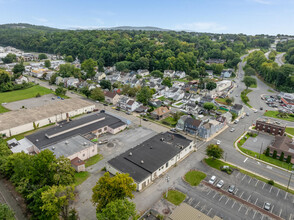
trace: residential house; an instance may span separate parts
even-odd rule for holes
[[[186,75],[184,71],[176,71],[174,75],[176,77],[180,79],[182,79],[186,77]]]
[[[109,103],[113,103],[115,106],[119,100],[120,96],[116,93],[112,91],[108,91],[106,92],[105,93],[105,101]]]
[[[135,112],[140,113],[146,113],[148,111],[149,107],[147,106],[140,105],[135,111]]]
[[[168,77],[173,78],[175,75],[175,71],[173,70],[164,70],[164,77]]]
[[[225,118],[226,118],[226,124],[229,124],[232,120],[232,114],[229,112],[227,112],[221,115],[221,116]]]
[[[233,69],[226,69],[221,72],[221,77],[224,78],[230,78],[233,72]]]
[[[29,82],[28,78],[22,75],[18,78],[16,80],[15,78],[15,83],[18,84],[28,83]]]
[[[185,128],[185,121],[189,118],[191,118],[191,116],[187,115],[182,115],[178,121],[176,127],[176,129],[181,130],[183,131]]]
[[[149,105],[154,107],[157,108],[161,106],[162,105],[162,101],[157,99],[158,100],[153,100],[149,101],[148,105],[149,103]]]
[[[216,83],[217,85],[216,89],[214,90],[217,92],[221,92],[225,90],[230,88],[232,85],[232,81],[228,80],[223,80],[221,81],[220,81]]]
[[[169,108],[164,106],[163,106],[161,107],[160,107],[151,112],[151,117],[155,119],[160,120],[165,118],[169,116],[170,112]]]
[[[79,79],[73,77],[69,77],[65,85],[66,85],[67,88],[73,87],[76,88],[78,87]]]
[[[126,104],[126,109],[124,110],[131,112],[135,111],[140,105],[139,103],[132,99],[129,99],[127,103]]]
[[[57,76],[55,82],[56,85],[61,85],[59,84],[63,83],[63,78],[59,76]]]
[[[205,120],[199,127],[198,131],[198,135],[202,138],[206,139],[210,137],[222,129],[225,125],[222,123],[218,121],[213,119],[214,120],[209,119],[211,120]]]
[[[196,133],[202,122],[202,121],[197,119],[191,118],[187,118],[185,121],[184,127],[184,131],[192,135],[196,134]]]
[[[244,109],[243,105],[239,104],[234,104],[230,110],[231,112],[237,114],[237,116],[239,116],[243,114],[244,113]]]
[[[100,81],[105,78],[106,78],[106,74],[103,72],[97,72],[94,77],[95,81]]]
[[[46,73],[45,80],[49,81],[51,78],[55,73],[54,71],[49,71]]]
[[[125,110],[127,109],[127,103],[130,98],[126,96],[122,95],[121,95],[119,100],[116,105],[118,107]]]
[[[147,77],[145,76],[149,75],[149,71],[145,69],[141,70],[140,68],[137,72],[138,74],[139,75],[143,77]]]

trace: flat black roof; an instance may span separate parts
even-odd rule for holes
[[[188,139],[181,135],[168,132],[157,135],[151,138],[131,149],[112,159],[108,161],[109,164],[118,170],[125,173],[129,173],[132,178],[137,182],[140,182],[145,179],[174,157],[184,149],[189,146],[192,141]]]
[[[120,126],[126,124],[119,119],[115,117],[105,113],[99,113],[87,116],[68,122],[64,121],[57,126],[52,127],[35,133],[25,137],[30,141],[37,147],[40,149],[42,149],[48,146],[66,139],[73,136],[80,135],[84,135],[95,130],[108,126],[112,128],[116,128]],[[93,121],[101,119],[100,121],[95,122]],[[48,136],[53,136],[55,137],[48,138]],[[61,133],[58,135],[56,134]]]

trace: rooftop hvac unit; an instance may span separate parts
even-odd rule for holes
[[[65,143],[67,145],[70,143],[66,140]]]
[[[132,156],[132,152],[131,153],[130,151],[129,156]]]
[[[37,142],[40,140],[36,139],[36,143]]]
[[[55,150],[55,147],[53,145],[52,150]]]
[[[87,142],[84,142],[83,145],[86,146],[87,144]]]
[[[141,160],[141,164],[145,163],[143,162],[145,161]]]

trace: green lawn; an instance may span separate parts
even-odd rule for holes
[[[85,167],[87,167],[91,166],[95,164],[104,158],[103,157],[101,154],[98,154],[94,156],[85,161]]]
[[[264,116],[271,117],[283,120],[294,122],[294,116],[291,116],[291,115],[287,118],[282,118],[278,116],[279,112],[277,111],[266,111],[264,114]]]
[[[90,173],[86,171],[84,172],[76,172],[74,177],[75,179],[75,186],[77,186],[83,183],[90,175]]]
[[[169,117],[168,117],[160,121],[161,123],[172,127],[175,127],[177,123],[177,120],[176,122],[172,116],[171,116]]]
[[[175,81],[188,83],[190,81],[186,79],[174,79],[171,81]]]
[[[197,186],[206,176],[206,174],[202,172],[193,170],[194,171],[190,171],[185,174],[185,179],[189,184],[193,186]]]
[[[177,102],[176,106],[179,106],[183,104],[182,102],[178,103]]]
[[[252,88],[257,88],[257,84],[253,84],[248,87]]]
[[[167,200],[175,205],[179,205],[183,202],[186,197],[186,195],[181,192],[180,192],[176,190],[169,190],[168,193],[167,199],[166,197],[166,193],[164,196],[165,200],[166,198]]]
[[[11,91],[9,92],[0,93],[0,99],[2,103],[8,102],[12,102],[22,100],[31,98],[36,97],[36,96],[39,92],[41,96],[44,95],[48,94],[53,93],[53,91],[44,87],[37,85],[27,89]]]
[[[227,99],[224,98],[216,98],[215,101],[219,103],[227,105],[225,100]]]
[[[268,180],[264,178],[259,176],[252,173],[239,168],[240,167],[236,167],[229,164],[216,159],[213,159],[207,158],[203,160],[205,161],[207,165],[216,169],[220,170],[220,167],[226,165],[239,170],[242,173],[266,183],[268,182]],[[274,186],[287,192],[287,188],[283,186],[276,183],[275,182]],[[289,188],[288,192],[294,194],[294,190],[290,190]]]
[[[294,135],[294,127],[286,127],[286,132],[292,135]]]
[[[0,113],[4,113],[9,111],[11,110],[7,109],[0,104]]]
[[[274,91],[270,89],[269,89],[266,91],[273,93],[274,93]]]
[[[167,99],[163,96],[159,97],[158,99],[162,101],[166,100]]]
[[[245,105],[246,105],[250,108],[252,108],[252,107],[248,102],[250,101],[248,97],[247,98],[247,94],[253,91],[254,90],[246,89],[242,91],[241,94],[241,99]]]

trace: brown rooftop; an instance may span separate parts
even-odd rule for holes
[[[77,167],[78,166],[85,164],[85,162],[78,157],[75,157],[75,158],[71,160],[71,164]]]

